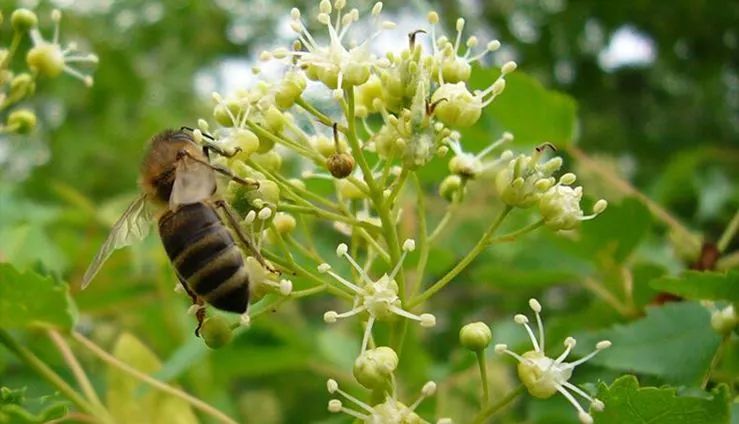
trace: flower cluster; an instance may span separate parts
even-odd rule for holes
[[[515,316],[514,321],[525,328],[533,345],[533,349],[520,355],[508,349],[507,345],[498,343],[495,347],[495,352],[509,354],[518,361],[518,375],[530,394],[535,397],[545,399],[559,392],[575,407],[578,413],[578,417],[583,424],[590,424],[594,421],[591,416],[580,404],[571,393],[571,391],[585,398],[593,409],[599,411],[604,409],[603,402],[592,397],[587,393],[575,385],[569,382],[575,367],[584,363],[601,351],[610,347],[612,342],[606,340],[598,342],[594,351],[584,357],[572,362],[565,362],[576,342],[574,338],[568,336],[564,342],[565,349],[555,360],[545,355],[545,338],[543,324],[540,314],[542,307],[536,299],[530,299],[529,304],[535,314],[538,330],[538,339],[530,326],[528,318],[521,314]]]
[[[0,127],[0,133],[10,133],[25,134],[34,129],[37,123],[37,116],[32,110],[16,105],[34,95],[37,76],[54,77],[66,73],[83,81],[87,86],[91,86],[93,81],[92,77],[82,73],[72,66],[75,64],[96,64],[98,60],[96,55],[79,53],[75,43],[70,43],[63,47],[59,41],[59,26],[62,15],[59,10],[52,11],[51,16],[54,26],[52,39],[48,42],[42,37],[38,25],[39,21],[37,15],[31,10],[20,8],[12,12],[10,20],[13,32],[13,36],[10,46],[0,48],[0,110],[4,120]],[[13,59],[19,52],[20,41],[27,33],[30,37],[33,45],[26,53],[26,62],[27,70],[19,71],[12,69]]]

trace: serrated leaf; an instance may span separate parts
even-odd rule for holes
[[[601,383],[598,398],[602,400],[606,406],[602,412],[594,412],[593,416],[597,424],[621,424],[625,423],[636,424],[702,424],[708,423],[720,424],[729,422],[729,390],[724,384],[702,397],[678,395],[675,388],[640,387],[636,377],[627,375],[618,379],[610,386]]]
[[[479,123],[463,132],[463,137],[467,140],[478,140],[481,144],[486,144],[499,137],[505,130],[514,134],[516,144],[520,146],[536,146],[546,141],[561,147],[572,143],[576,136],[576,102],[565,94],[543,87],[539,81],[520,70],[506,76],[506,90],[485,109]],[[484,69],[476,67],[473,72],[469,85],[476,89],[487,88],[500,74],[499,69]]]
[[[732,302],[739,302],[739,272],[734,271],[730,271],[726,273],[716,272],[687,271],[676,277],[665,277],[654,280],[649,284],[654,288],[660,290],[686,298],[697,300],[724,300]]]
[[[618,204],[612,204],[596,219],[583,223],[581,230],[582,238],[580,245],[588,257],[606,257],[619,263],[623,262],[639,244],[648,232],[651,222],[650,214],[647,208],[640,202],[632,198],[627,198]]]
[[[698,383],[706,373],[720,343],[720,336],[713,331],[710,324],[710,315],[707,309],[696,303],[681,302],[665,304],[661,307],[647,307],[647,316],[626,325],[618,325],[610,329],[597,333],[597,339],[607,339],[612,341],[613,346],[592,359],[592,363],[614,369],[643,373],[660,377],[669,383],[690,385]],[[578,346],[590,346],[591,344],[582,342]]]
[[[69,293],[68,285],[56,281],[50,277],[45,277],[30,271],[20,272],[11,264],[0,264],[0,328],[8,329],[13,328],[21,328],[33,325],[47,326],[68,330],[74,326],[78,315],[77,309]]]
[[[198,422],[189,404],[182,400],[161,392],[152,390],[142,394],[137,390],[141,384],[139,380],[115,368],[111,368],[108,372],[108,386],[106,401],[109,411],[117,421],[124,423],[146,422],[159,423],[182,423],[186,424]],[[113,355],[120,360],[137,369],[151,375],[161,367],[159,359],[142,343],[132,335],[123,332],[118,339],[113,349]]]

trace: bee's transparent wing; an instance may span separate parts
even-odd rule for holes
[[[151,215],[146,203],[146,195],[142,194],[133,201],[114,225],[108,237],[88,267],[83,277],[81,288],[86,288],[97,273],[105,261],[109,258],[113,251],[133,244],[145,238],[149,233],[151,221]]]
[[[216,180],[213,170],[205,164],[196,161],[186,156],[179,160],[176,169],[174,182],[169,201],[169,206],[171,210],[175,210],[178,206],[183,205],[197,203],[212,197],[216,189]]]

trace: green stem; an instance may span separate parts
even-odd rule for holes
[[[480,424],[498,412],[505,407],[517,397],[522,394],[525,390],[524,385],[519,385],[518,387],[507,394],[501,399],[497,402],[489,406],[481,411],[475,418],[472,422],[472,424]]]
[[[4,345],[13,353],[27,365],[46,380],[81,410],[89,414],[94,415],[103,421],[98,411],[92,405],[70,386],[44,362],[28,349],[17,342],[4,330],[0,330],[0,343]],[[112,422],[106,420],[103,422]]]
[[[417,291],[423,285],[423,279],[429,256],[430,248],[430,244],[428,241],[428,232],[426,216],[426,208],[425,193],[418,177],[414,172],[413,177],[414,186],[417,192],[418,237],[419,253],[419,261],[416,268],[415,282],[410,291],[410,296],[415,296]]]
[[[377,232],[378,228],[370,223],[361,221],[341,215],[330,212],[314,206],[312,207],[284,204],[278,204],[278,210],[296,213],[313,215],[327,220],[347,223],[353,226],[362,227]]]
[[[445,275],[420,295],[407,304],[409,309],[414,307],[422,303],[432,296],[444,287],[461,272],[488,246],[490,238],[499,227],[505,218],[513,208],[507,205],[500,213],[493,223],[489,227],[475,245],[464,258]]]
[[[540,218],[540,220],[522,228],[507,234],[494,238],[489,241],[490,244],[494,243],[515,241],[519,237],[534,230],[539,228],[544,224],[544,220]]]
[[[724,231],[719,240],[717,244],[718,251],[723,253],[729,245],[731,241],[736,234],[739,229],[739,211],[737,211],[732,219]]]
[[[5,69],[12,59],[20,43],[23,34],[17,31],[14,31],[11,41],[11,44],[9,48],[6,56],[0,65],[0,69]]]
[[[273,134],[251,120],[246,120],[247,126],[258,136],[265,137],[279,144],[281,144],[289,148],[318,164],[325,166],[325,159],[317,152],[307,149],[299,143]]]
[[[484,349],[475,352],[477,359],[479,369],[483,392],[481,402],[481,411],[485,409],[489,400],[489,389],[487,375],[487,366]]]
[[[302,108],[314,116],[323,124],[329,127],[333,126],[333,122],[328,116],[321,112],[311,104],[307,102],[301,97],[296,100],[295,103]],[[346,130],[340,128],[343,133]]]

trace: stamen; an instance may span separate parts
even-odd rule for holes
[[[580,413],[585,413],[586,415],[586,412],[573,396],[563,387],[559,385],[557,385],[556,390],[560,392],[577,410]]]
[[[595,356],[601,351],[610,347],[612,342],[605,340],[600,342],[596,345],[596,349],[592,352],[584,357],[574,362],[569,364],[574,367],[579,365],[589,360]]]
[[[569,354],[572,348],[576,345],[576,341],[575,339],[571,337],[567,337],[564,343],[565,347],[565,351],[553,362],[556,364],[560,364]]]
[[[375,319],[374,315],[370,315],[367,321],[363,337],[360,354],[363,354],[366,350],[371,332]]]
[[[536,338],[531,328],[528,324],[528,318],[521,314],[519,314],[514,317],[514,321],[519,324],[524,326],[529,336],[535,351],[540,352],[542,351]]]
[[[529,304],[531,308],[535,313],[538,329],[540,343],[541,347],[541,351],[544,352],[545,348],[545,337],[542,319],[541,318],[540,313],[542,309],[541,304],[535,299],[533,298],[529,300]],[[505,141],[505,137],[500,139]]]

